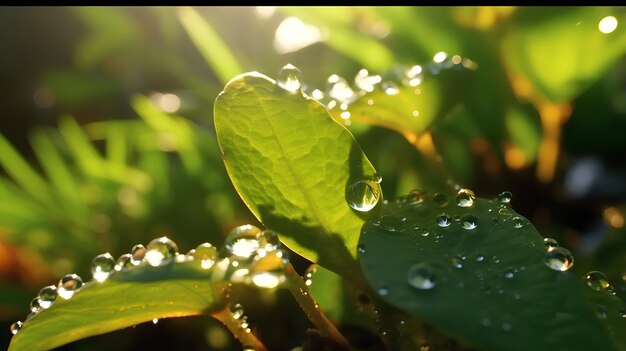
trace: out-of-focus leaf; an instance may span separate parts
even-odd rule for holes
[[[43,85],[53,92],[56,102],[63,107],[75,108],[102,98],[119,90],[120,86],[119,82],[113,78],[87,72],[69,71],[57,71],[59,70],[46,73],[43,79]]]
[[[523,151],[528,162],[534,162],[537,157],[541,140],[541,126],[539,118],[535,110],[527,106],[516,105],[510,107],[505,117],[506,126],[509,134],[514,144]]]

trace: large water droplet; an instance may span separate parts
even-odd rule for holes
[[[381,189],[379,184],[372,180],[360,180],[346,187],[345,196],[346,200],[350,207],[361,212],[367,212],[374,208],[378,202],[381,196]]]
[[[193,259],[200,262],[201,268],[206,269],[210,269],[214,264],[218,256],[217,249],[210,243],[206,242],[201,244],[196,247],[192,255]]]
[[[457,194],[456,197],[456,202],[459,207],[469,207],[473,206],[475,199],[475,195],[473,191],[469,189],[460,189]]]
[[[278,86],[290,93],[295,93],[300,91],[302,87],[302,83],[303,77],[302,72],[296,67],[290,64],[287,64],[280,69],[278,73],[278,78],[277,82]]]
[[[425,263],[416,263],[410,267],[407,273],[407,280],[410,285],[415,288],[423,290],[428,290],[434,288],[436,284],[436,278],[432,269],[431,266]]]
[[[607,277],[604,273],[597,271],[592,271],[587,273],[584,277],[588,286],[595,290],[599,291],[606,290],[611,287],[609,281]]]
[[[422,204],[424,201],[426,196],[424,192],[419,189],[413,189],[407,194],[403,200],[407,203],[411,205],[415,205]]]
[[[566,271],[572,267],[574,263],[574,258],[570,251],[562,247],[550,247],[548,250],[544,259],[544,262],[546,266],[554,270],[561,271]]]
[[[437,192],[438,193],[433,194],[433,195],[432,199],[435,206],[441,208],[442,208],[448,205],[448,198],[446,194]]]
[[[40,302],[38,297],[36,297],[32,299],[30,303],[29,308],[32,313],[39,313],[42,309]]]
[[[84,284],[82,278],[75,274],[69,274],[62,277],[58,283],[57,290],[57,295],[64,299],[69,299],[77,292],[82,288]]]
[[[451,219],[447,214],[443,213],[436,217],[436,224],[440,227],[448,227],[452,223]]]
[[[131,263],[136,266],[140,264],[143,260],[144,256],[145,258],[146,249],[142,244],[138,244],[133,246],[130,253],[131,255]]]
[[[328,94],[331,98],[336,100],[340,103],[351,103],[355,99],[356,95],[350,86],[345,79],[333,73],[328,79]]]
[[[364,91],[369,92],[374,91],[376,84],[380,83],[382,79],[379,75],[369,75],[369,72],[365,69],[361,69],[355,77],[355,83],[358,88]]]
[[[247,260],[252,258],[256,251],[260,246],[260,240],[261,230],[254,226],[248,224],[237,227],[230,231],[225,240],[225,248],[234,260]]]
[[[516,216],[512,218],[512,220],[514,228],[522,228],[524,223],[523,219],[520,217]]]
[[[545,238],[543,239],[544,245],[545,245],[550,248],[552,247],[556,247],[558,246],[558,242],[555,239],[551,238]]]
[[[117,271],[127,272],[131,270],[135,267],[132,263],[132,258],[131,254],[126,253],[128,254],[119,255],[121,256],[117,259],[114,270]]]
[[[260,234],[260,248],[268,252],[273,251],[279,248],[280,244],[279,237],[277,233],[271,230],[263,230]]]
[[[15,335],[16,334],[18,333],[21,328],[22,330],[23,324],[21,321],[17,321],[12,324],[11,323],[10,330],[11,334]]]
[[[108,253],[104,253],[97,256],[92,260],[91,265],[91,272],[94,279],[99,282],[103,282],[105,280],[114,272],[115,262],[114,258]]]
[[[510,203],[510,202],[512,198],[512,193],[508,191],[503,191],[505,192],[500,193],[497,198],[499,202],[504,203]]]
[[[42,309],[47,309],[53,304],[57,297],[57,290],[56,286],[52,285],[50,285],[41,289],[37,297],[39,299],[39,303]]]
[[[172,262],[175,258],[178,253],[178,248],[175,242],[168,238],[164,236],[153,240],[147,245],[145,254],[144,259],[148,264],[154,267],[163,266],[168,264]]]
[[[464,215],[461,219],[461,225],[464,229],[469,230],[471,230],[477,228],[478,224],[478,220],[477,219],[474,215],[468,214]]]
[[[238,303],[235,304],[230,307],[230,311],[234,319],[237,319],[241,318],[244,314],[244,309],[242,305]]]
[[[251,279],[254,284],[260,287],[269,288],[274,288],[276,287],[285,280],[284,271],[285,266],[289,261],[288,254],[285,250],[279,249],[268,253],[261,257],[256,257],[251,271],[252,273]]]

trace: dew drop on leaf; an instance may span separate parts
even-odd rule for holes
[[[164,236],[153,240],[147,245],[145,254],[144,259],[150,266],[156,267],[166,265],[172,262],[175,258],[178,253],[178,248],[175,242],[168,238]]]
[[[556,246],[558,247],[550,247],[547,252],[545,256],[544,261],[545,265],[551,269],[559,271],[566,271],[570,269],[574,264],[574,260],[573,256],[570,251],[562,247]]]
[[[42,309],[40,302],[38,297],[36,297],[31,300],[29,307],[29,308],[32,313],[39,313]]]
[[[513,226],[515,228],[522,228],[524,223],[522,218],[517,216],[516,216],[512,218]]]
[[[94,279],[99,282],[102,282],[108,278],[114,272],[115,262],[114,258],[108,253],[104,253],[97,256],[92,260],[91,265],[91,273]]]
[[[23,326],[23,324],[21,321],[17,321],[12,324],[11,323],[10,330],[11,334],[15,335],[15,333],[16,335]]]
[[[389,289],[386,287],[382,287],[378,289],[378,294],[382,296],[385,296],[389,294]]]
[[[478,222],[477,218],[473,215],[469,214],[465,215],[461,218],[461,225],[464,229],[469,230],[470,230],[474,229],[478,227]]]
[[[77,292],[82,288],[84,284],[82,278],[75,274],[69,274],[61,278],[57,286],[57,295],[64,299],[69,299]]]
[[[350,207],[361,212],[367,212],[374,208],[378,202],[381,196],[381,189],[379,184],[372,180],[359,180],[347,187],[345,193],[346,200]]]
[[[410,285],[415,288],[422,290],[428,290],[434,288],[436,284],[436,278],[432,269],[431,266],[425,263],[416,263],[410,267],[407,273],[407,280]]]
[[[357,246],[357,250],[360,254],[364,254],[366,251],[365,245],[363,244],[358,244]]]
[[[254,226],[248,224],[237,227],[230,231],[225,240],[225,248],[234,260],[250,259],[260,246],[260,240],[261,230]]]
[[[476,259],[477,262],[482,262],[484,260],[484,256],[481,254],[477,254]]]
[[[217,249],[211,244],[206,242],[197,246],[194,251],[192,255],[194,261],[199,261],[201,268],[206,269],[210,269],[214,264],[217,259],[218,255]]]
[[[440,227],[446,227],[450,226],[451,222],[452,222],[450,217],[447,214],[443,213],[436,217],[436,224]]]
[[[52,285],[50,285],[41,289],[38,295],[38,297],[41,308],[46,309],[50,307],[53,304],[57,297],[57,290],[56,286]]]
[[[133,246],[130,253],[131,255],[131,263],[134,265],[139,265],[142,261],[145,255],[146,251],[145,247],[142,244],[138,244]]]
[[[244,314],[244,309],[242,305],[238,303],[237,303],[233,305],[232,305],[230,309],[231,314],[234,319],[237,319],[241,318]]]
[[[287,64],[280,69],[278,73],[278,78],[277,83],[279,87],[292,94],[301,91],[302,85],[303,76],[301,70],[291,64]]]
[[[454,257],[451,259],[452,265],[454,268],[459,269],[463,268],[462,259],[458,257]]]
[[[609,281],[607,277],[604,273],[597,271],[592,271],[587,273],[584,277],[587,285],[593,289],[599,291],[606,290],[611,287]]]
[[[132,263],[132,255],[127,253],[120,256],[116,262],[115,267],[115,271],[119,271],[126,272],[132,269],[134,266]]]
[[[514,270],[512,269],[508,269],[506,270],[505,270],[504,274],[503,274],[506,279],[512,279],[514,276]]]
[[[550,248],[552,247],[556,247],[558,246],[558,242],[555,239],[551,238],[545,238],[543,239],[544,245],[545,245]]]
[[[499,202],[504,203],[510,203],[510,202],[512,198],[512,193],[508,191],[503,191],[505,192],[500,193],[497,198]]]
[[[439,193],[434,193],[432,199],[435,206],[440,208],[444,207],[448,205],[448,198],[446,194],[437,192]]]
[[[459,207],[472,207],[474,203],[475,199],[475,195],[473,191],[469,189],[460,189],[457,194],[456,197],[456,202]]]

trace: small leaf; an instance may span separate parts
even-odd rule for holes
[[[91,280],[68,301],[58,297],[53,305],[25,322],[22,329],[12,338],[9,351],[32,350],[49,350],[86,337],[102,334],[159,318],[179,317],[205,314],[218,309],[225,304],[221,295],[228,282],[223,279],[225,273],[221,267],[215,267],[208,272],[191,262],[155,268],[148,266],[137,268],[133,271],[115,274],[101,284]]]
[[[484,350],[623,350],[625,346],[626,319],[598,319],[595,310],[597,304],[602,304],[614,314],[618,313],[619,299],[605,292],[592,301],[586,296],[590,289],[573,270],[559,271],[548,268],[544,262],[547,250],[542,238],[528,220],[518,215],[507,205],[494,200],[477,199],[470,208],[457,206],[454,196],[448,195],[448,201],[435,201],[432,195],[420,204],[407,202],[391,203],[383,209],[383,216],[370,221],[363,227],[360,243],[361,250],[359,258],[366,277],[372,286],[387,302],[423,319],[456,337]]]
[[[328,112],[320,103],[301,94],[289,94],[267,77],[257,73],[248,73],[234,78],[217,98],[214,113],[216,130],[226,168],[237,191],[257,218],[267,227],[282,233],[281,240],[290,248],[302,256],[344,276],[353,276],[354,269],[358,270],[355,261],[359,230],[369,213],[354,211],[345,200],[346,188],[355,182],[373,177],[375,170],[350,133],[330,117]]]

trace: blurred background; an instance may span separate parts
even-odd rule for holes
[[[450,178],[484,198],[492,198],[506,190],[513,192],[512,207],[531,220],[543,236],[554,238],[575,254],[575,269],[581,276],[592,269],[606,272],[621,298],[626,298],[626,76],[626,7],[233,7],[1,7],[0,12],[0,184],[0,312],[0,344],[8,348],[10,323],[26,318],[29,302],[43,286],[53,284],[66,274],[75,272],[88,281],[90,259],[106,251],[117,257],[136,245],[167,234],[186,252],[205,240],[221,247],[225,234],[238,224],[259,224],[239,198],[224,169],[212,124],[213,102],[227,81],[239,73],[257,71],[275,78],[279,69],[289,62],[302,70],[307,91],[328,89],[327,79],[335,73],[351,83],[361,68],[382,76],[398,68],[431,62],[439,52],[471,59],[477,67],[470,80],[454,81],[455,93],[437,92],[444,108],[425,135],[432,141],[428,149],[399,132],[373,124],[339,119],[353,134],[382,176],[384,196],[390,200],[415,188],[427,188],[442,174],[431,167],[432,150]],[[241,348],[229,333],[210,318],[197,317],[159,321],[73,343],[63,350],[133,349],[154,346],[193,350],[236,350]],[[272,350],[288,350],[301,344],[308,322],[286,291],[272,295],[251,297],[246,308],[258,336]],[[331,312],[344,332],[368,345],[372,334]],[[296,269],[305,270],[307,262],[296,259]]]

